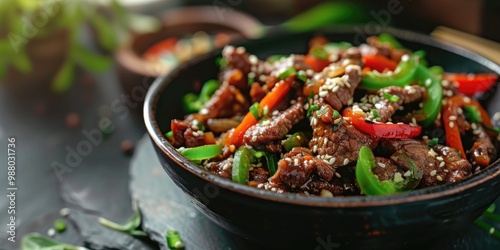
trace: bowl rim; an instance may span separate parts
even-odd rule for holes
[[[418,202],[435,199],[445,196],[458,195],[477,186],[485,184],[500,176],[500,159],[498,159],[485,170],[462,181],[454,183],[449,183],[438,186],[415,190],[404,193],[381,196],[344,196],[329,198],[314,196],[307,196],[295,193],[277,193],[236,183],[211,173],[199,167],[182,156],[167,140],[164,136],[156,121],[156,105],[165,88],[169,85],[176,76],[185,70],[189,70],[190,66],[220,53],[222,49],[218,49],[207,54],[193,59],[178,67],[162,77],[157,78],[147,93],[144,105],[144,121],[149,135],[155,145],[169,158],[179,166],[190,173],[207,182],[228,190],[244,195],[269,201],[304,206],[330,208],[364,207],[385,206],[406,203]],[[463,48],[438,41],[428,35],[406,30],[387,28],[381,31],[387,32],[400,39],[439,48],[469,59],[490,69],[500,75],[500,66],[482,56]],[[329,34],[342,33],[354,33],[352,28],[336,28],[329,30],[320,30],[313,32],[293,33],[287,34],[313,34],[318,33]],[[269,38],[265,37],[254,41],[265,41]],[[372,35],[380,33],[368,33],[367,35]],[[244,42],[240,46],[245,46]]]

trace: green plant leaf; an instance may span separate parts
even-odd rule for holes
[[[356,16],[366,14],[359,11],[359,7],[349,2],[326,2],[313,7],[283,23],[281,26],[286,29],[292,31],[310,31],[327,25],[343,23],[351,21],[355,21]]]
[[[12,61],[11,61],[13,66],[18,70],[23,73],[26,74],[30,72],[32,68],[32,66],[28,56],[27,55],[24,51],[20,51],[11,57]]]
[[[58,92],[62,92],[68,89],[71,85],[74,79],[74,65],[71,61],[67,61],[59,71],[55,77],[52,83],[52,87],[53,91]]]
[[[21,249],[24,250],[88,250],[87,248],[83,247],[74,246],[56,241],[45,237],[39,234],[35,233],[31,233],[23,236]]]
[[[103,17],[97,13],[89,19],[92,25],[95,29],[96,30],[99,42],[105,49],[111,50],[115,48],[117,44],[117,42],[115,38],[116,34],[111,24]]]
[[[6,61],[1,59],[0,60],[0,79],[2,79],[6,77],[7,65]]]
[[[96,54],[90,51],[82,46],[78,44],[73,46],[75,46],[75,50],[73,55],[75,60],[82,66],[87,70],[93,72],[102,72],[110,68],[112,64],[112,60],[108,57]]]
[[[102,217],[98,218],[99,223],[109,228],[119,231],[127,233],[134,236],[147,236],[147,233],[144,232],[140,230],[136,230],[139,228],[141,224],[141,219],[142,221],[140,210],[138,209],[136,204],[134,202],[134,209],[135,211],[133,215],[123,224],[119,224],[106,219]]]

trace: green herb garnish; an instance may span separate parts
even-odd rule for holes
[[[102,225],[114,230],[123,232],[135,236],[147,236],[147,233],[139,229],[142,220],[140,211],[138,208],[136,203],[134,203],[134,214],[127,220],[122,224],[119,224],[106,219],[102,217],[98,217],[98,222]]]

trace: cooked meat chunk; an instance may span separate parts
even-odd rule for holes
[[[315,195],[320,195],[323,190],[329,191],[333,196],[352,195],[359,195],[360,191],[355,182],[355,176],[353,167],[347,166],[349,167],[341,167],[336,169],[336,174],[329,182],[321,178],[317,178],[316,176],[311,177],[310,180],[300,187],[300,191],[304,193]]]
[[[372,170],[373,173],[378,176],[379,180],[383,181],[386,180],[390,180],[394,179],[395,172],[399,172],[398,166],[391,160],[383,157],[377,157],[375,158],[376,162],[376,165]]]
[[[325,79],[325,83],[320,87],[319,92],[319,96],[324,98],[324,101],[334,108],[336,110],[341,110],[343,106],[347,105],[352,98],[354,91],[358,85],[361,80],[361,70],[359,66],[350,65],[345,68],[345,74],[343,77],[329,78]]]
[[[318,111],[315,111],[311,117],[311,125],[313,129],[313,137],[310,142],[309,145],[313,152],[313,153],[318,155],[318,157],[326,161],[331,165],[335,167],[346,165],[357,160],[359,151],[362,146],[366,145],[373,149],[377,146],[378,140],[376,137],[366,134],[358,130],[346,121],[339,115],[334,116],[334,112],[331,106],[327,104],[323,104]]]
[[[401,140],[383,140],[381,146],[393,153],[391,159],[406,171],[410,169],[409,167],[410,163],[398,155],[401,152],[407,155],[423,172],[423,177],[419,187],[426,187],[439,185],[445,183],[445,178],[447,174],[445,170],[447,168],[439,167],[441,162],[436,159],[437,153],[422,142],[410,139],[405,139]]]
[[[474,142],[473,145],[468,152],[473,162],[475,168],[483,169],[489,166],[496,158],[496,154],[497,154],[495,146],[489,137],[484,130],[481,125],[471,125],[476,128],[473,130],[478,132],[472,132],[478,134],[473,138]],[[476,171],[476,169],[473,170]]]
[[[231,178],[232,164],[232,158],[228,158],[221,161],[219,161],[209,162],[205,163],[205,168],[218,175],[224,178],[232,179]]]
[[[313,174],[322,179],[328,181],[332,179],[335,172],[333,168],[323,161],[311,155],[310,149],[295,147],[290,152],[286,153],[278,163],[278,171],[270,178],[270,182],[277,184],[291,190],[295,190],[301,187],[305,183],[306,183]]]
[[[275,141],[280,140],[289,132],[293,125],[297,123],[304,118],[305,113],[301,102],[297,102],[289,108],[279,114],[276,118],[272,118],[268,120],[264,120],[256,124],[248,129],[245,133],[243,142],[253,146],[254,145],[264,144],[271,141]]]
[[[406,54],[411,54],[411,51],[405,49],[401,49],[393,48],[390,44],[381,42],[378,37],[373,36],[367,38],[367,43],[373,47],[377,49],[377,54],[387,57],[394,61],[398,62],[400,61],[402,56]]]
[[[184,132],[191,126],[190,123],[180,120],[175,119],[171,121],[171,130],[173,134],[173,138],[174,139],[169,142],[175,147],[180,147],[184,146],[185,141],[184,138]]]
[[[434,151],[440,156],[435,157],[440,160],[442,157],[443,161],[440,161],[438,168],[445,168],[446,175],[445,180],[447,182],[456,182],[466,178],[471,175],[471,164],[466,160],[462,158],[457,150],[449,147],[437,144],[437,145],[433,147]],[[444,167],[443,164],[442,162],[444,162]]]
[[[254,181],[259,183],[263,183],[267,182],[269,176],[269,172],[266,169],[262,168],[256,167],[249,171],[249,181]]]
[[[227,67],[229,68],[238,69],[242,71],[242,72],[245,76],[251,71],[251,67],[252,65],[249,59],[249,56],[245,49],[241,47],[236,48],[233,46],[227,46],[222,50],[222,55],[224,59],[227,63]]]
[[[395,86],[390,86],[377,91],[379,98],[369,98],[367,99],[377,100],[374,104],[374,108],[375,108],[379,117],[377,121],[384,122],[388,121],[391,117],[398,109],[401,105],[410,103],[416,101],[425,97],[426,93],[425,87],[417,86],[407,86],[403,88]],[[394,96],[398,96],[400,100],[394,102],[384,97],[382,93],[387,93]]]
[[[225,81],[204,106],[199,113],[192,114],[187,117],[185,121],[190,121],[197,120],[201,123],[206,124],[207,120],[211,118],[219,118],[232,117],[236,115],[243,114],[247,112],[249,107],[249,103],[237,87],[231,85],[226,81]]]

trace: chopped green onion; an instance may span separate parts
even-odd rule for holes
[[[433,139],[429,141],[427,145],[429,146],[427,147],[433,147],[439,143],[439,139],[437,138],[431,138]]]
[[[297,74],[297,78],[300,80],[305,83],[307,81],[307,77],[306,73],[302,70],[300,70]]]
[[[56,219],[54,222],[54,228],[57,232],[61,232],[65,231],[66,227],[66,222],[64,220],[60,219]]]
[[[216,60],[216,65],[220,67],[220,68],[224,68],[228,66],[228,64],[227,59],[226,61],[223,57],[219,56],[221,57],[217,57]]]
[[[387,99],[391,102],[398,102],[400,99],[400,97],[396,95],[392,95],[386,92],[383,92],[383,97]]]
[[[283,146],[287,152],[291,151],[294,147],[299,147],[307,144],[309,141],[308,137],[302,132],[296,132],[288,138],[281,142]]]
[[[180,235],[178,231],[170,230],[169,229],[166,233],[166,239],[169,249],[173,250],[180,249],[184,249],[184,244],[181,239]]]
[[[219,88],[220,84],[217,80],[212,79],[205,82],[200,92],[199,96],[193,93],[189,93],[184,96],[183,99],[184,108],[187,113],[193,113],[197,112],[202,109],[204,104],[208,101],[215,91]]]
[[[202,88],[200,92],[199,98],[202,104],[206,103],[219,87],[220,85],[220,83],[216,80],[214,79],[210,79],[212,80],[209,80],[204,83]]]
[[[312,49],[310,53],[315,57],[318,59],[323,60],[324,60],[328,58],[328,54],[323,47],[316,47]]]
[[[336,110],[334,108],[333,115],[335,117],[340,115],[340,113]]]
[[[199,130],[204,131],[206,130],[205,126],[197,120],[196,119],[192,122],[194,126],[198,127]],[[171,131],[169,132],[172,132],[172,136],[173,134],[173,132]]]
[[[293,75],[296,75],[297,73],[297,72],[294,67],[291,67],[287,69],[280,73],[278,77],[281,80],[283,80]]]
[[[179,153],[181,153],[183,156],[192,161],[197,161],[201,160],[210,159],[217,156],[222,153],[222,149],[221,145],[217,144],[212,144],[208,145],[205,145],[196,147],[188,148],[182,148],[178,149]]]
[[[478,109],[474,106],[472,105],[468,105],[463,108],[463,109],[466,119],[470,120],[471,122],[480,123],[482,122],[482,119]]]
[[[286,57],[288,56],[282,55],[271,55],[273,56],[269,56],[266,60],[268,62],[272,64],[273,63],[280,60],[281,59]]]
[[[249,77],[248,79],[248,83],[249,85],[255,82],[255,77]]]
[[[485,129],[491,131],[498,133],[500,133],[500,127],[494,127],[484,126]]]
[[[250,112],[256,120],[260,120],[263,116],[263,110],[259,103],[257,102],[254,103],[254,104],[250,106],[249,110]]]
[[[312,112],[318,110],[319,108],[319,106],[315,104],[316,105],[311,105],[308,110],[307,113],[307,117],[309,118]]]
[[[326,105],[324,106],[323,106],[316,112],[316,116],[319,117],[323,115],[323,114],[327,112],[327,108],[328,109]]]
[[[498,238],[500,238],[500,233],[496,228],[491,226],[485,222],[480,219],[476,219],[474,222],[475,225],[492,235]]]
[[[376,109],[373,109],[370,111],[374,118],[375,119],[379,119],[379,117],[378,113]]]
[[[168,138],[172,138],[174,135],[173,131],[168,131],[170,132],[165,133],[165,136]]]

